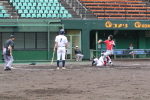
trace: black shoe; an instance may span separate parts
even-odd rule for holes
[[[11,67],[10,69],[7,65],[6,68],[7,70],[11,70]]]
[[[10,71],[12,69],[4,69],[4,71]]]

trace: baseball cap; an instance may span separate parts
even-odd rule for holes
[[[77,45],[76,48],[78,47]]]
[[[14,35],[10,35],[10,38],[14,38]]]

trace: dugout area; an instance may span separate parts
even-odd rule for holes
[[[150,41],[150,31],[148,30],[93,30],[91,31],[90,32],[90,50],[97,50],[90,53],[91,58],[94,55],[98,55],[96,51],[101,50],[106,50],[106,45],[102,43],[101,44],[97,44],[97,41],[100,39],[104,40],[103,41],[107,39],[107,38],[110,34],[113,35],[113,40],[115,41],[116,47],[115,45],[114,49],[128,49],[131,43],[133,45],[134,49],[149,49],[150,47],[149,43]],[[144,57],[149,58],[149,55],[147,55]],[[143,57],[143,56],[138,56],[138,58]],[[124,57],[126,57],[125,55]]]

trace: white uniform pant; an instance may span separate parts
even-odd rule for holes
[[[57,60],[60,60],[61,56],[63,61],[64,60],[65,60],[66,51],[65,47],[58,47],[57,50]]]
[[[103,58],[100,57],[99,59],[95,58],[94,60],[96,64],[96,66],[103,66],[104,64]]]
[[[76,54],[76,60],[81,61],[84,56],[85,55],[80,54]]]
[[[106,57],[112,55],[112,50],[108,50],[104,53],[103,60],[107,59],[106,58]]]
[[[5,63],[4,69],[6,69],[6,66],[10,68],[11,68],[11,67],[13,60],[13,56],[12,55],[10,56],[6,55],[6,48],[4,48],[3,51],[3,55]]]

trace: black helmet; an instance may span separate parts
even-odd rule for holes
[[[109,35],[108,37],[110,37],[111,41],[113,39],[113,35]]]
[[[63,29],[61,29],[60,32],[60,34],[65,34],[65,30]]]
[[[10,38],[14,38],[14,35],[10,35]]]

